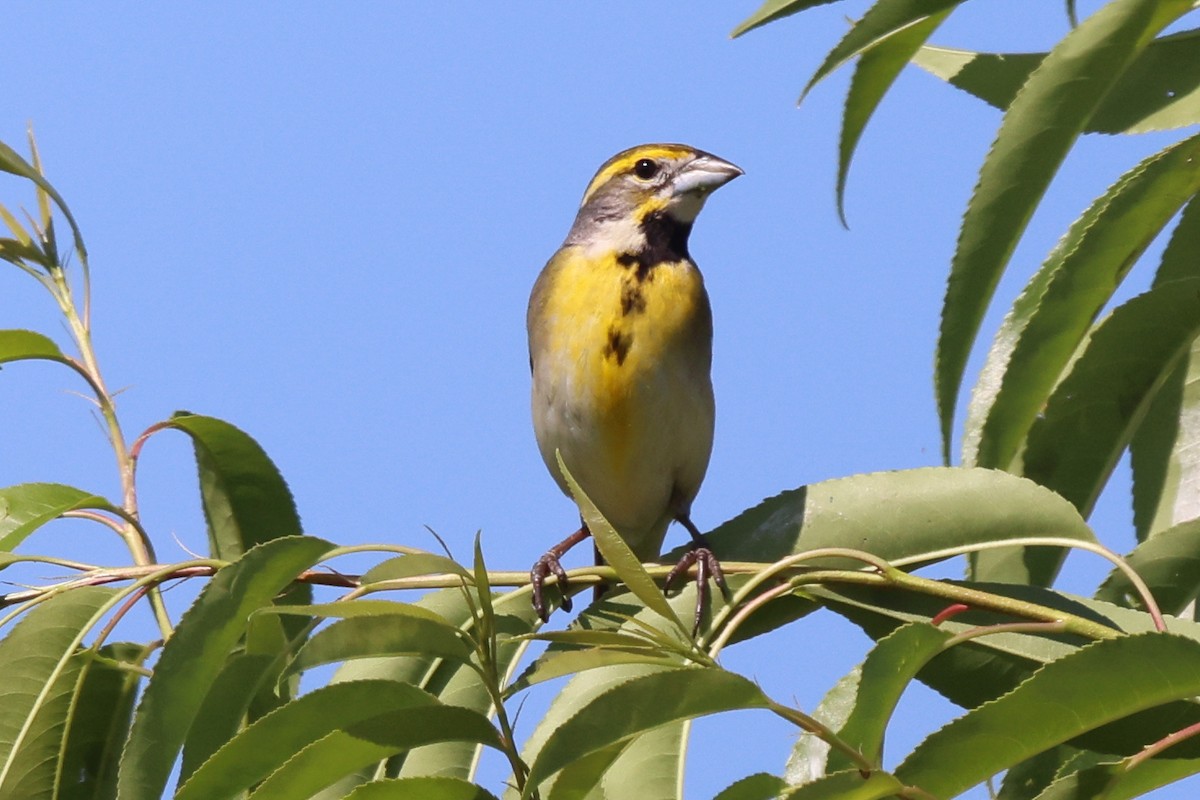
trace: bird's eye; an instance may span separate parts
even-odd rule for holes
[[[641,159],[634,165],[634,173],[639,179],[646,180],[650,180],[658,174],[660,168],[658,163],[650,159]]]

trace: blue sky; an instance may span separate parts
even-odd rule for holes
[[[684,141],[738,163],[747,174],[713,197],[697,225],[690,248],[705,274],[715,313],[716,445],[693,518],[705,530],[784,488],[860,472],[933,465],[939,451],[930,375],[937,316],[957,224],[1000,114],[913,68],[906,72],[867,133],[849,181],[849,232],[839,227],[833,203],[836,133],[847,74],[837,74],[796,110],[798,91],[863,3],[817,9],[731,41],[727,34],[758,2],[734,2],[468,4],[315,3],[9,6],[1,67],[6,78],[0,138],[22,151],[26,124],[34,124],[48,173],[82,224],[92,258],[97,349],[130,436],[180,408],[224,418],[258,438],[292,485],[307,531],[341,543],[392,542],[432,547],[428,524],[464,559],[477,529],[492,568],[523,569],[575,524],[575,512],[544,471],[530,431],[524,313],[531,282],[564,236],[595,167],[618,150],[645,141]],[[117,497],[117,478],[102,434],[65,371],[30,363],[0,374],[0,404],[9,423],[0,452],[0,482],[57,481]],[[866,639],[831,618],[813,618],[760,642],[727,652],[726,664],[759,679],[773,696],[808,709],[866,651]],[[1170,138],[1092,139],[1066,166],[1013,263],[1027,276],[1073,218],[1128,166]],[[149,443],[140,468],[142,509],[164,560],[205,548],[189,445],[183,436],[166,434]],[[791,733],[766,715],[745,713],[698,724],[687,796],[708,797],[742,774],[783,769]],[[970,5],[934,37],[937,43],[979,49],[1042,50],[1067,32],[1061,3],[1007,0]],[[49,298],[16,269],[0,270],[0,328],[34,328],[66,340]],[[91,528],[62,524],[28,541],[28,552],[82,550],[97,561],[120,561],[121,549]],[[952,710],[923,711],[930,693],[917,690],[889,752],[898,757]],[[1132,543],[1119,487],[1093,518],[1101,537],[1120,551]],[[32,195],[14,179],[0,183],[0,201],[28,205]],[[1104,570],[1085,562],[1071,573],[1086,590]],[[1001,298],[1012,298],[1024,279],[1002,283]]]

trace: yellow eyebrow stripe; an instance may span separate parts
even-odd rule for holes
[[[585,193],[581,204],[586,204],[588,200],[596,190],[617,175],[630,171],[637,162],[644,158],[656,159],[660,158],[669,159],[676,159],[693,152],[692,148],[678,145],[656,145],[654,146],[642,146],[617,154],[603,165],[589,184]]]

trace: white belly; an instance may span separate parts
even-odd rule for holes
[[[714,405],[709,374],[690,374],[678,360],[674,365],[640,369],[620,404],[600,401],[583,369],[551,369],[548,362],[535,367],[533,391],[534,427],[542,457],[564,492],[568,491],[557,467],[556,450],[585,492],[641,559],[653,559],[659,554],[667,526],[677,514],[688,512],[706,471],[713,439]]]

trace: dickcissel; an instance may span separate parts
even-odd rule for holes
[[[724,588],[719,565],[688,515],[707,469],[713,441],[714,401],[711,379],[712,315],[702,276],[688,251],[688,239],[695,220],[710,193],[743,173],[740,168],[711,154],[681,144],[646,144],[621,152],[604,163],[588,185],[568,237],[537,277],[528,305],[527,324],[532,380],[532,417],[541,455],[562,491],[571,496],[557,463],[557,452],[580,486],[641,561],[657,559],[669,524],[678,520],[692,535],[692,548],[671,577],[696,565],[702,591],[710,574]],[[540,558],[531,571],[536,611],[544,621],[548,616],[542,589],[546,576],[556,576],[567,611],[571,606],[559,557],[589,535],[586,524]]]

